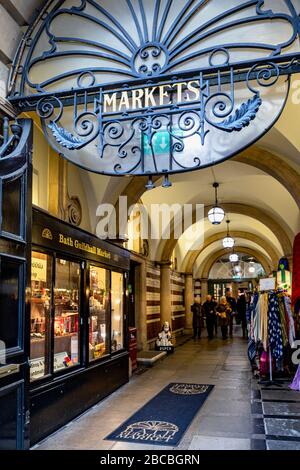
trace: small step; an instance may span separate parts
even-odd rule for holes
[[[152,367],[156,362],[163,359],[167,354],[167,352],[163,351],[140,351],[137,356],[137,360],[138,364],[143,365],[148,367]]]

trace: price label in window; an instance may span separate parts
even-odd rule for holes
[[[30,362],[30,377],[31,381],[36,380],[44,376],[45,374],[45,358],[38,358],[36,359],[32,359]],[[67,352],[63,352],[55,354],[54,359],[54,372],[56,372],[66,368],[67,367],[66,360],[69,356],[68,356]]]

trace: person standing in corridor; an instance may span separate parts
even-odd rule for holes
[[[227,288],[226,291],[226,299],[231,308],[231,312],[229,322],[229,334],[232,338],[233,334],[233,321],[235,314],[236,316],[237,306],[236,299],[232,296],[232,292],[230,288]]]
[[[200,339],[201,337],[201,324],[202,318],[201,299],[197,297],[194,302],[195,303],[191,306],[191,310],[193,314],[193,327],[194,333],[193,338],[196,339],[196,338]]]
[[[203,316],[205,316],[206,320],[206,325],[208,334],[208,338],[211,340],[214,336],[214,329],[216,321],[216,307],[217,305],[215,301],[213,300],[211,295],[207,295],[206,300],[203,304],[202,309]]]
[[[239,317],[241,321],[243,338],[247,338],[247,323],[246,314],[247,308],[246,297],[243,289],[239,290],[239,294],[237,302],[237,312]]]
[[[230,321],[230,317],[232,310],[232,309],[225,296],[224,296],[222,297],[221,297],[219,305],[216,308],[216,312],[219,319],[222,333],[222,337],[224,340],[227,339],[228,335],[228,328]]]

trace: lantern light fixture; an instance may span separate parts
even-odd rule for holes
[[[253,274],[254,272],[255,274],[255,269],[254,262],[252,261],[250,261],[249,265],[250,263],[250,265],[248,269],[249,273]]]
[[[229,226],[230,220],[228,220],[226,221],[227,225],[227,235],[223,240],[223,247],[226,248],[233,248],[235,244],[235,240],[230,236],[229,231]]]
[[[213,182],[213,187],[215,190],[215,205],[209,210],[208,215],[208,220],[214,225],[219,225],[223,220],[225,216],[225,213],[223,209],[219,206],[218,201],[218,196],[217,192],[219,185],[219,183],[215,182],[214,184]]]
[[[230,262],[235,263],[239,261],[239,257],[238,254],[237,254],[233,252],[232,252],[229,257]]]

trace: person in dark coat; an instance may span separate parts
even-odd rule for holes
[[[204,317],[205,315],[206,321],[206,325],[208,334],[208,338],[211,340],[214,336],[214,328],[216,320],[216,314],[215,310],[217,305],[215,301],[213,300],[211,295],[207,295],[206,300],[203,304],[202,307],[202,313]]]
[[[243,336],[243,338],[247,338],[247,317],[246,319],[247,305],[246,298],[245,294],[243,290],[240,290],[237,302],[237,312],[239,317],[241,321]]]
[[[225,297],[221,297],[220,302],[216,308],[216,313],[219,318],[219,322],[221,327],[222,334],[222,338],[225,340],[228,336],[228,328],[230,321],[231,310],[232,311],[230,304],[227,301],[226,297],[224,296]]]
[[[201,302],[200,298],[196,298],[194,303],[191,307],[191,310],[193,314],[193,327],[194,333],[193,338],[196,339],[196,336],[199,340],[201,337],[201,325],[202,321],[201,308]]]
[[[237,306],[236,299],[232,296],[232,292],[230,288],[227,288],[226,291],[226,299],[231,308],[231,312],[229,322],[229,332],[230,336],[233,336],[233,318],[237,311]]]
[[[218,317],[216,314],[215,318],[215,322],[214,326],[215,336],[218,336]],[[218,304],[218,303],[215,297],[212,297],[212,299],[215,304],[216,307]]]

